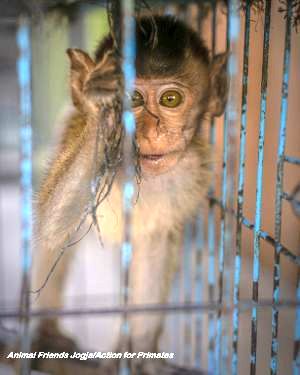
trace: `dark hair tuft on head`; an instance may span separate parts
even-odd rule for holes
[[[136,67],[138,76],[170,76],[179,72],[188,58],[193,57],[206,65],[209,65],[209,52],[203,42],[196,33],[181,21],[174,17],[170,16],[154,16],[152,17],[143,17],[137,19],[136,35],[137,47]],[[111,35],[108,36],[102,40],[96,51],[95,56],[97,62],[101,59],[106,51],[113,48],[113,40]]]
[[[195,32],[187,26],[181,21],[171,16],[156,16],[152,17],[144,17],[137,20],[137,59],[136,63],[137,67],[137,71],[139,75],[169,75],[176,74],[184,64],[187,58],[191,56],[201,61],[208,66],[209,62],[209,53],[205,45]]]

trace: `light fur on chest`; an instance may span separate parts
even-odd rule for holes
[[[177,231],[182,228],[182,224],[193,217],[198,210],[206,190],[206,182],[203,180],[209,180],[208,175],[199,165],[199,158],[195,155],[187,155],[186,160],[184,157],[175,168],[166,174],[154,177],[142,178],[140,185],[135,184],[135,196],[133,200],[132,213],[132,229],[133,242],[138,243],[143,242],[157,231],[161,232]],[[105,246],[105,241],[112,243],[119,243],[123,240],[124,224],[122,197],[122,177],[117,176],[112,186],[111,192],[106,199],[102,202],[97,211],[97,218]]]

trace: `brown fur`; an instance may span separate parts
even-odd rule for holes
[[[195,215],[208,188],[210,172],[209,164],[211,159],[209,148],[199,132],[202,117],[208,112],[213,116],[223,113],[226,97],[226,77],[223,84],[226,59],[224,54],[209,64],[207,51],[199,39],[181,23],[163,17],[156,19],[160,26],[169,25],[181,33],[184,40],[188,41],[187,47],[179,48],[172,59],[184,54],[182,65],[177,63],[177,70],[164,78],[182,83],[185,99],[182,105],[172,110],[164,108],[157,103],[157,93],[160,89],[157,72],[153,77],[138,75],[137,85],[148,95],[145,107],[135,110],[137,122],[136,140],[141,153],[158,154],[171,151],[176,153],[177,158],[171,168],[166,164],[162,172],[143,173],[140,185],[135,188],[140,194],[133,208],[132,228],[134,251],[130,271],[130,303],[165,303],[178,262],[178,252],[181,241],[183,225]],[[38,196],[36,234],[36,246],[39,250],[35,286],[40,286],[55,256],[74,232],[91,200],[90,184],[93,177],[95,162],[98,168],[104,160],[104,145],[103,138],[98,146],[95,141],[102,108],[122,95],[122,82],[118,63],[112,50],[105,51],[105,46],[112,46],[106,41],[98,51],[99,61],[94,62],[87,54],[79,50],[67,50],[71,61],[71,91],[75,109],[66,122],[66,127],[56,154]],[[121,244],[124,231],[122,211],[122,185],[124,178],[121,167],[117,172],[110,194],[97,208],[97,219],[105,244]],[[162,326],[162,314],[142,315],[131,318],[131,342],[133,351],[155,351]],[[61,305],[61,288],[69,261],[67,256],[62,267],[58,266],[56,274],[41,293],[40,302],[42,306]],[[144,374],[156,374],[155,366],[151,367]],[[162,47],[158,44],[152,51],[159,55]],[[160,119],[159,128],[154,118],[150,113],[155,113]],[[166,36],[159,34],[158,43],[163,43]],[[159,63],[164,65],[164,59]]]

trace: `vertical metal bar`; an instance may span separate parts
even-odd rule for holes
[[[277,159],[276,199],[275,202],[275,240],[277,244],[279,244],[281,240],[281,227],[283,182],[284,170],[284,163],[286,139],[287,113],[288,109],[288,91],[290,67],[291,32],[292,22],[291,23],[292,13],[292,2],[288,0],[287,5],[286,30],[285,37],[284,57],[283,68],[283,74],[281,94],[281,107],[280,122],[279,139]],[[275,305],[272,309],[272,339],[271,350],[270,371],[271,375],[277,374],[278,368],[278,335],[279,313],[278,309]],[[279,302],[280,290],[280,256],[281,246],[276,244],[275,248],[274,259],[273,284],[273,303],[275,304]]]
[[[178,339],[174,344],[174,351],[175,349],[177,359],[179,364],[183,365],[183,359],[184,337],[184,326],[182,316],[182,314],[178,314],[178,316],[174,315],[173,317],[174,325],[174,332],[178,333]],[[179,271],[174,283],[172,293],[172,302],[179,303],[177,304],[182,304],[184,300],[183,285],[183,261],[179,266]],[[179,251],[179,259],[183,259],[184,253],[183,246],[180,246]]]
[[[185,317],[184,312],[180,314],[179,335],[179,346],[178,361],[180,365],[184,366],[185,343]],[[185,300],[185,290],[184,286],[185,276],[185,266],[184,262],[181,262],[179,273],[179,302],[180,304],[184,304]],[[184,243],[183,243],[180,249],[180,259],[184,259],[185,253]]]
[[[20,312],[23,316],[21,319],[21,352],[30,352],[30,344],[31,346],[29,327],[30,299],[29,295],[30,285],[30,273],[32,261],[32,251],[31,247],[32,231],[32,129],[31,125],[32,107],[31,82],[31,31],[29,19],[24,17],[20,19],[19,27],[17,33],[17,43],[19,50],[19,58],[17,62],[17,69],[20,93],[20,137],[21,159],[21,219],[22,227],[21,231],[22,243],[22,288],[21,295]],[[24,358],[21,362],[21,374],[26,375],[30,373],[30,361]]]
[[[296,309],[295,330],[294,352],[293,361],[293,375],[298,375],[300,372],[300,304]],[[298,270],[297,288],[297,292],[296,299],[297,297],[297,302],[300,303],[300,270]]]
[[[195,303],[196,296],[196,292],[198,281],[197,269],[198,265],[197,253],[196,232],[195,233],[196,227],[196,219],[191,226],[192,230],[191,253],[190,263],[191,275],[191,302]],[[198,354],[196,351],[196,344],[197,334],[196,330],[197,320],[197,312],[195,315],[194,312],[191,316],[191,321],[190,325],[191,329],[190,336],[190,341],[191,355],[189,365],[194,365]]]
[[[192,256],[192,226],[190,222],[185,225],[184,252],[184,303],[192,303],[192,296],[193,280],[192,282],[193,275],[191,271],[192,269],[192,262],[191,264]],[[189,314],[183,313],[184,323],[184,364],[190,364],[192,355],[191,348],[191,334],[192,328],[191,324],[192,322],[191,318]]]
[[[223,152],[222,159],[223,157],[222,171],[221,194],[221,207],[220,230],[219,255],[218,264],[218,303],[222,305],[223,299],[223,288],[224,266],[225,228],[225,215],[227,196],[227,173],[228,151],[228,116],[227,111],[224,116],[223,143]],[[218,375],[222,372],[226,371],[222,366],[221,359],[222,361],[222,340],[223,336],[222,315],[221,311],[219,309],[217,316],[216,350],[215,354],[216,358],[216,374]],[[230,23],[230,3],[228,3],[228,9],[226,21],[226,50],[229,51],[230,49],[229,25]]]
[[[227,187],[227,168],[228,146],[227,142],[228,130],[228,122],[227,115],[225,112],[224,118],[223,141],[223,156],[222,171],[221,194],[221,208],[220,231],[219,253],[218,264],[218,303],[222,305],[223,295],[223,280],[224,262],[225,230],[225,211],[226,207]],[[222,343],[222,315],[220,309],[217,314],[216,342],[215,352],[216,370],[216,375],[219,375],[221,371]],[[226,39],[226,49],[228,52],[230,47],[229,42],[229,20],[230,16],[229,7],[230,5],[228,4],[227,20],[226,31],[227,32]]]
[[[221,210],[220,235],[219,249],[218,270],[218,303],[222,305],[223,297],[223,283],[224,261],[225,232],[225,211],[226,207],[227,185],[226,181],[227,173],[227,157],[228,151],[227,144],[228,126],[228,122],[225,115],[223,138],[223,160],[222,183]],[[217,321],[216,344],[215,352],[216,368],[216,374],[219,375],[221,371],[222,342],[222,314],[220,309],[217,314]]]
[[[209,302],[214,302],[215,286],[215,239],[216,231],[215,224],[216,218],[214,205],[212,200],[209,201],[208,224],[208,294]],[[215,359],[214,355],[215,345],[215,315],[211,311],[208,315],[208,371],[214,374],[215,370]],[[216,3],[214,0],[212,3],[212,22],[211,26],[212,38],[212,46],[211,48],[213,56],[215,54],[216,40]],[[215,122],[213,118],[211,121],[210,128],[209,141],[212,148],[216,147],[215,146],[216,140],[216,135]],[[213,178],[211,184],[210,193],[213,197],[215,194],[215,179]]]
[[[248,84],[249,44],[250,46],[250,17],[251,11],[250,2],[247,2],[246,6],[245,19],[244,44],[243,66],[242,91],[241,125],[240,134],[240,146],[239,169],[238,189],[237,206],[236,246],[234,272],[234,281],[233,302],[234,306],[233,315],[233,323],[232,362],[232,375],[238,375],[238,346],[239,324],[239,311],[238,307],[240,286],[241,262],[242,234],[242,222],[243,216],[244,194],[245,172],[246,143],[247,121],[247,106]]]
[[[195,245],[196,260],[195,279],[195,283],[196,285],[194,293],[194,298],[196,303],[202,302],[203,298],[203,272],[202,263],[204,244],[204,231],[203,214],[200,212],[196,222]],[[202,331],[203,317],[201,313],[197,313],[195,321],[195,336],[194,359],[193,363],[195,363],[196,367],[201,368],[202,341]]]
[[[232,228],[233,226],[233,217],[230,215],[225,215],[226,209],[234,206],[234,196],[235,190],[234,183],[236,151],[237,103],[236,89],[237,81],[238,66],[237,55],[237,47],[240,27],[237,1],[231,0],[228,5],[227,28],[227,51],[230,51],[228,66],[228,74],[230,82],[230,86],[228,102],[224,120],[223,151],[223,167],[222,180],[221,213],[219,255],[219,277],[218,282],[219,290],[218,301],[221,305],[224,301],[226,305],[229,309],[231,302],[231,275],[229,267],[231,266],[231,256],[233,244]],[[216,351],[218,368],[216,373],[224,375],[229,372],[229,348],[228,346],[230,321],[228,316],[222,316],[221,311],[218,311],[217,330],[217,349]],[[225,260],[227,263],[226,268],[225,266]]]
[[[198,7],[197,12],[198,12],[197,17],[197,29],[200,35],[201,35],[202,31],[203,19],[204,18],[203,15],[203,4],[200,3],[202,2],[198,3]]]
[[[187,222],[184,227],[184,237],[182,253],[183,253],[183,262],[180,274],[180,303],[184,304],[192,302],[192,290],[193,286],[192,267],[191,259],[192,255],[192,227],[190,222]],[[180,352],[179,356],[180,364],[183,365],[190,364],[192,356],[191,342],[192,324],[192,320],[189,315],[183,312],[180,318]],[[185,5],[180,8],[179,17],[187,22],[188,14],[188,6]]]
[[[262,72],[261,93],[260,116],[259,136],[258,145],[258,162],[257,171],[256,194],[255,220],[254,229],[253,263],[253,274],[252,278],[253,282],[252,289],[252,298],[254,302],[258,303],[258,294],[260,274],[260,242],[261,220],[262,195],[263,179],[264,149],[266,118],[266,103],[268,74],[268,62],[269,48],[270,32],[271,10],[271,0],[266,0],[265,10],[264,33],[263,55]],[[256,358],[257,336],[257,308],[253,307],[252,311],[251,332],[251,345],[250,368],[250,374],[253,375],[256,373]]]
[[[124,79],[124,88],[125,94],[123,100],[123,122],[125,129],[125,133],[123,149],[123,164],[125,175],[125,179],[123,187],[124,232],[124,239],[121,250],[122,254],[121,258],[123,274],[121,287],[123,300],[124,305],[128,303],[129,293],[129,269],[132,255],[131,226],[131,222],[133,199],[135,187],[134,186],[134,180],[135,172],[133,156],[133,148],[135,133],[135,117],[131,110],[131,97],[134,89],[136,72],[135,67],[136,44],[135,37],[135,23],[134,12],[135,4],[134,0],[122,0],[121,4],[123,25],[123,62],[122,67]],[[129,331],[128,317],[124,315],[122,331],[125,337],[128,337]],[[120,371],[122,375],[126,375],[130,373],[128,362],[122,361]]]

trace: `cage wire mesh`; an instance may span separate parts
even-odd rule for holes
[[[122,315],[122,333],[125,337],[130,334],[129,315],[145,312],[163,312],[167,319],[163,347],[175,352],[177,365],[194,367],[210,374],[264,374],[300,374],[300,288],[299,223],[296,218],[299,214],[299,141],[293,141],[297,136],[297,102],[300,94],[295,84],[299,78],[299,36],[294,28],[299,24],[299,1],[231,1],[227,3],[212,1],[137,2],[125,1],[108,3],[108,9],[112,27],[122,48],[125,91],[131,93],[134,87],[135,66],[134,14],[159,12],[176,15],[194,27],[206,41],[213,55],[222,49],[229,51],[228,74],[231,83],[226,113],[222,119],[212,120],[207,124],[206,135],[216,156],[211,187],[208,193],[207,206],[199,208],[199,216],[185,227],[184,242],[181,251],[181,265],[169,305],[128,306],[128,272],[132,251],[130,227],[134,188],[135,168],[132,150],[135,128],[134,121],[127,95],[123,100],[123,153],[127,177],[123,188],[124,214],[126,218],[125,235],[121,251],[122,305],[101,308],[90,306],[38,311],[30,308],[30,286],[32,214],[32,118],[34,124],[33,82],[36,65],[33,56],[35,23],[47,21],[24,15],[17,20],[16,35],[19,52],[17,67],[20,101],[20,145],[22,267],[20,309],[9,309],[5,304],[0,314],[3,325],[3,337],[7,337],[5,325],[9,319],[19,319],[20,352],[30,352],[30,319],[43,316],[75,316],[79,319],[90,316]],[[70,19],[66,28],[71,40],[81,27],[80,20],[85,14],[87,5],[82,2],[50,2],[45,2],[55,13],[60,6],[60,14],[77,13],[77,26]],[[84,214],[93,214],[98,203],[96,193],[100,184],[95,175],[91,185],[93,201]],[[21,374],[30,374],[30,360],[21,360]],[[121,361],[120,374],[129,373],[129,361]],[[42,10],[35,1],[30,7],[36,14]],[[117,111],[110,108],[102,114],[109,117]],[[274,72],[278,75],[277,85],[272,84]],[[2,18],[0,22],[6,24],[14,21]],[[108,192],[111,181],[103,181],[106,187]],[[97,8],[98,2],[91,2],[90,8]],[[276,60],[281,62],[278,67],[272,68]],[[251,106],[256,104],[257,108],[254,114]],[[130,350],[126,344],[122,350]]]

